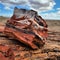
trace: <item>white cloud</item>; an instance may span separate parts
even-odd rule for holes
[[[2,16],[7,17],[11,17],[13,15],[11,14],[7,14],[9,15],[5,14],[2,14]]]
[[[58,11],[57,14],[60,15],[60,11]]]
[[[54,0],[31,0],[29,1],[31,5],[31,8],[35,9],[33,10],[42,11],[40,12],[45,11],[52,10],[54,6],[56,3],[55,4]]]
[[[21,5],[29,5],[31,9],[33,9],[39,11],[44,11],[51,10],[54,6],[56,3],[55,4],[54,0],[7,0],[9,1],[5,0],[0,0],[1,3],[5,5],[6,8],[8,8],[12,6]],[[7,6],[9,7],[6,7]]]
[[[60,10],[60,8],[57,8],[57,10]]]
[[[6,6],[5,7],[6,10],[10,10],[10,7]]]
[[[58,12],[54,12],[42,14],[40,15],[45,19],[50,19],[53,20],[51,19],[56,20],[60,20],[60,11],[56,11]]]
[[[7,0],[9,1],[5,0],[0,0],[0,3],[4,5],[6,7],[4,8],[8,10],[12,8],[9,7],[14,7],[18,5],[19,7],[19,5],[23,5],[27,4],[27,0],[26,1],[24,0]]]
[[[33,9],[41,13],[41,12],[45,12],[51,10],[53,10],[53,8],[56,4],[54,0],[0,0],[0,4],[1,2],[5,7],[5,9],[10,10],[12,9],[9,7],[16,7],[14,6],[25,5],[23,6],[27,5],[32,9]],[[45,19],[60,19],[60,8],[57,8],[57,12],[52,13],[54,12],[49,13],[39,14]],[[6,15],[7,15],[7,14],[6,13]],[[10,15],[9,14],[9,16],[10,16]]]

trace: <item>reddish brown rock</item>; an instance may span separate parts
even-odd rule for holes
[[[6,57],[5,57],[0,51],[0,60],[10,60]]]
[[[47,32],[48,31],[46,21],[44,19],[43,20],[41,16],[39,16],[37,12],[33,10],[20,9],[16,8],[15,7],[13,15],[6,23],[6,27],[5,25],[4,33],[7,34],[5,35],[10,37],[16,39],[26,45],[31,47],[33,49],[37,49],[45,44],[45,41],[48,35]]]

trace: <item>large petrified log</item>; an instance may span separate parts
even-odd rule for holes
[[[43,17],[38,16],[37,12],[33,10],[20,9],[16,8],[14,10],[13,16],[7,21],[6,26],[4,30],[4,33],[8,36],[10,36],[16,39],[25,44],[30,46],[31,48],[36,49],[37,49],[39,45],[39,47],[43,45],[44,45],[45,41],[47,37],[47,25],[44,19],[41,18]]]

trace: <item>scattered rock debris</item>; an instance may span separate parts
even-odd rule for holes
[[[35,50],[28,48],[17,41],[14,40],[14,41],[10,39],[9,39],[2,34],[0,34],[0,59],[3,60],[60,60],[60,43],[59,41],[58,43],[58,38],[56,37],[60,37],[60,34],[59,36],[60,32],[49,32],[49,37],[48,37],[46,42],[44,46],[43,47],[36,50]],[[55,40],[53,40],[54,39],[56,38],[57,38],[56,42]],[[53,39],[52,40],[50,39],[53,38]],[[53,34],[53,37],[52,36]]]

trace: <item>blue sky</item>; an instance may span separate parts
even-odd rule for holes
[[[55,19],[60,20],[60,0],[0,0],[0,16],[11,17],[13,13],[14,7],[22,8],[26,9],[30,9],[28,10],[32,9],[38,12],[39,15],[41,16],[45,19],[52,19],[57,20]]]

